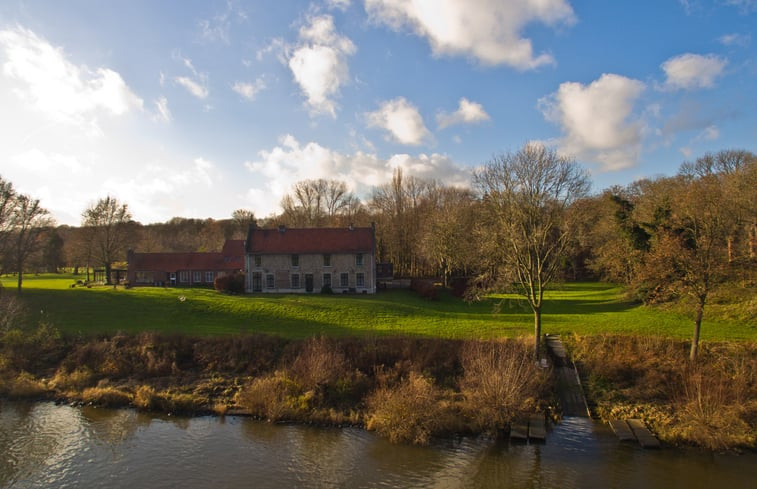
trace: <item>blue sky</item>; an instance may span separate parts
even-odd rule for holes
[[[40,199],[60,223],[78,225],[83,209],[108,193],[129,204],[135,219],[147,224],[175,217],[227,218],[235,208],[250,208],[261,218],[278,211],[281,198],[299,179],[324,178],[344,180],[361,198],[369,198],[371,187],[387,182],[396,167],[413,176],[467,186],[471,170],[499,152],[518,150],[525,142],[540,141],[572,156],[591,172],[595,191],[640,178],[674,174],[682,162],[722,148],[757,150],[757,0],[668,0],[620,2],[553,0],[489,0],[151,1],[6,1],[0,4],[0,175],[22,191]]]

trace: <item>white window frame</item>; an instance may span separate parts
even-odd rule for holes
[[[345,288],[349,287],[349,273],[344,272],[340,274],[340,286],[341,288]]]
[[[291,284],[291,288],[293,289],[297,289],[301,288],[300,274],[298,273],[293,273],[290,278]]]
[[[269,273],[265,275],[265,283],[266,289],[274,289],[275,287],[275,278],[274,274]]]
[[[323,266],[326,267],[331,267],[331,254],[323,254]]]
[[[322,286],[324,287],[329,286],[327,287],[332,287],[332,274],[330,273],[323,273],[322,278]]]
[[[362,253],[357,253],[355,256],[355,265],[360,267],[364,265],[364,254]]]
[[[202,272],[200,271],[193,271],[192,275],[193,283],[201,283],[202,281]]]
[[[298,254],[292,254],[291,257],[291,264],[292,268],[299,268],[299,264],[300,262],[299,258],[300,258]]]
[[[212,271],[206,271],[205,274],[205,282],[208,283],[213,283],[214,281],[214,272]]]
[[[361,288],[365,287],[365,275],[363,272],[360,272],[356,273],[356,287],[361,287]]]
[[[179,282],[182,283],[188,283],[190,275],[189,276],[189,271],[184,270],[179,272]]]
[[[262,256],[260,255],[253,255],[253,265],[256,267],[261,267],[262,265]]]

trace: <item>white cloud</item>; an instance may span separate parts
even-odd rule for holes
[[[355,53],[356,49],[351,40],[337,33],[331,16],[324,15],[309,18],[309,24],[302,26],[299,31],[300,43],[293,49],[287,49],[287,63],[295,80],[307,98],[307,104],[313,113],[329,114],[336,118],[336,103],[333,98],[338,96],[342,85],[349,81],[349,72],[347,57]]]
[[[745,47],[749,45],[751,41],[751,35],[747,34],[731,33],[722,36],[718,38],[718,42],[726,46],[738,46]]]
[[[572,82],[562,83],[556,92],[539,100],[539,106],[547,120],[559,124],[564,136],[558,141],[559,151],[581,159],[599,162],[604,170],[615,170],[633,166],[639,158],[643,125],[639,120],[631,120],[634,103],[646,86],[640,81],[613,74],[603,74],[600,78],[588,85]]]
[[[156,111],[154,118],[154,120],[166,123],[170,122],[172,120],[172,116],[170,110],[168,106],[168,102],[166,97],[161,97],[155,101]]]
[[[0,31],[0,47],[4,53],[3,75],[14,82],[11,89],[16,96],[54,121],[89,126],[98,132],[97,119],[100,114],[122,115],[134,109],[142,110],[143,102],[127,85],[119,73],[107,68],[99,68],[93,71],[83,66],[79,67],[70,62],[61,48],[56,48],[30,30],[20,27]]]
[[[491,118],[486,112],[480,103],[472,102],[464,97],[460,99],[458,109],[454,112],[450,114],[442,112],[437,115],[437,123],[440,128],[445,128],[457,124],[471,124],[488,120]]]
[[[266,88],[266,85],[262,77],[256,79],[254,83],[236,81],[232,87],[233,90],[243,97],[249,100],[254,100],[258,93]]]
[[[379,0],[366,0],[366,10],[372,18],[397,30],[407,27],[429,42],[435,55],[469,55],[485,65],[506,64],[520,70],[531,69],[556,62],[550,53],[535,54],[531,40],[520,35],[527,25],[538,22],[551,26],[560,24],[571,25],[576,21],[571,5],[565,0]]]
[[[666,75],[666,80],[663,88],[672,90],[681,89],[689,90],[699,88],[710,88],[714,86],[715,79],[721,75],[728,61],[712,54],[706,56],[695,54],[688,53],[673,57],[664,62],[661,66]]]
[[[215,15],[209,19],[203,19],[198,22],[202,39],[209,42],[214,42],[219,41],[225,44],[230,44],[230,31],[233,19],[239,22],[247,19],[247,15],[242,9],[237,7],[234,1],[226,1],[226,7],[223,12]]]
[[[746,15],[752,12],[757,11],[757,0],[724,0],[725,4],[739,8],[742,14]]]
[[[182,86],[194,96],[198,98],[203,99],[207,98],[209,93],[208,89],[203,82],[198,82],[191,78],[181,76],[183,77],[174,77],[175,82]]]
[[[351,0],[326,0],[326,3],[329,8],[337,9],[342,11],[346,11],[351,5]]]
[[[369,127],[376,127],[384,129],[389,132],[392,139],[402,144],[409,145],[421,145],[430,135],[417,108],[409,102],[403,97],[399,97],[394,99],[383,102],[378,110],[366,114],[367,123]]]
[[[469,185],[469,171],[458,165],[445,155],[434,154],[430,155],[422,154],[415,156],[404,154],[398,154],[386,159],[379,158],[374,154],[360,151],[350,154],[344,154],[312,142],[301,144],[291,134],[281,137],[278,145],[272,149],[259,152],[257,160],[244,163],[247,169],[265,182],[262,186],[250,189],[247,193],[248,205],[254,208],[257,215],[269,215],[280,211],[279,204],[283,196],[291,191],[292,185],[301,180],[327,177],[346,182],[349,188],[363,198],[367,198],[372,187],[390,182],[395,168],[402,168],[406,174],[426,179],[439,179],[449,184],[464,186]]]

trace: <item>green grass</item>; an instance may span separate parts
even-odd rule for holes
[[[229,296],[205,289],[155,288],[115,289],[111,287],[69,288],[76,278],[71,275],[30,275],[25,278],[22,295],[34,321],[43,318],[50,321],[64,332],[87,335],[120,332],[156,331],[197,335],[219,335],[241,333],[268,333],[290,338],[302,338],[320,334],[335,336],[356,335],[410,335],[450,338],[486,338],[530,334],[533,330],[533,316],[526,304],[515,296],[501,295],[471,304],[445,294],[439,301],[426,301],[409,291],[395,290],[372,295],[279,295]],[[694,324],[690,318],[675,312],[646,307],[624,300],[621,287],[600,283],[570,283],[548,293],[543,315],[543,333],[609,333],[652,335],[689,338]],[[705,316],[702,334],[704,340],[740,340],[757,338],[757,326],[734,320],[710,320]],[[1,277],[5,293],[14,293],[14,277]]]

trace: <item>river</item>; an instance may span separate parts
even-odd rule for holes
[[[37,403],[1,402],[0,413],[0,488],[248,488],[312,488],[333,487],[356,488],[553,488],[743,488],[757,487],[757,453],[718,455],[693,449],[644,450],[637,446],[619,443],[606,427],[585,418],[567,418],[550,433],[545,444],[528,445],[467,438],[435,442],[431,447],[397,446],[361,429],[318,428],[290,425],[275,425],[238,417],[180,417],[158,416],[127,409],[116,410]]]

